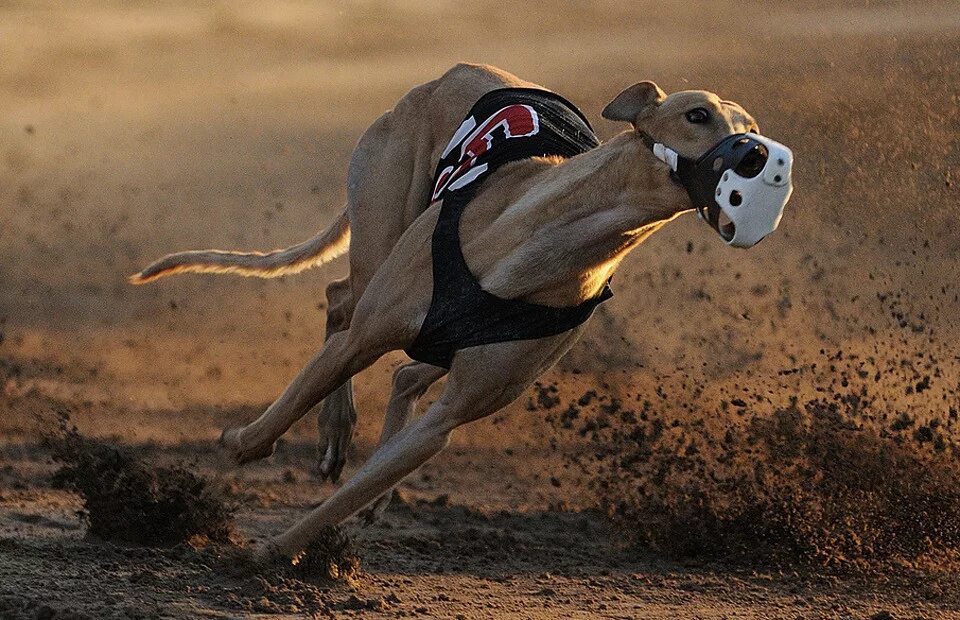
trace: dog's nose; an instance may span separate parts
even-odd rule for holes
[[[768,159],[768,150],[764,145],[756,143],[737,165],[734,171],[740,176],[744,178],[752,178],[758,175],[764,168]]]

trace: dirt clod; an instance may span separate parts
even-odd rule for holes
[[[80,494],[83,499],[83,515],[91,535],[104,540],[152,546],[170,546],[198,539],[222,542],[227,541],[232,531],[233,509],[205,478],[180,466],[167,467],[149,463],[136,456],[132,450],[84,437],[70,423],[67,415],[61,412],[56,432],[48,435],[45,440],[55,459],[63,464],[54,477],[55,482]]]
[[[650,422],[637,415],[611,416],[600,407],[579,411],[592,444],[581,454],[568,457],[588,474],[588,485],[625,536],[640,546],[679,558],[719,558],[761,565],[768,562],[850,571],[895,572],[906,566],[952,566],[960,551],[960,466],[956,439],[939,421],[944,414],[936,399],[911,402],[910,414],[903,412],[903,402],[889,397],[916,383],[909,348],[899,341],[890,350],[897,373],[887,370],[879,388],[871,379],[879,362],[854,353],[820,351],[829,363],[813,362],[801,366],[802,373],[783,373],[767,389],[768,394],[783,394],[788,402],[758,398],[741,421],[723,415],[725,401],[742,408],[747,402],[741,398],[720,401],[719,412],[701,399],[673,404],[718,422],[715,426],[703,423],[664,424],[666,411],[649,410]],[[801,400],[795,396],[804,386],[788,378],[803,375],[817,397]],[[955,372],[928,350],[924,356],[936,373]],[[547,413],[558,432],[569,432],[572,425]],[[956,398],[953,389],[944,389],[943,400]]]

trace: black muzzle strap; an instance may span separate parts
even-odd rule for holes
[[[676,155],[676,167],[672,166],[671,178],[686,189],[694,207],[698,212],[714,229],[723,234],[720,230],[721,208],[714,197],[721,178],[727,171],[732,170],[741,176],[749,178],[757,175],[763,168],[767,160],[767,148],[748,134],[733,134],[723,138],[696,160],[685,157],[653,139],[649,134],[641,131],[640,136],[644,143],[658,159],[664,160],[658,153],[659,149],[669,150]]]

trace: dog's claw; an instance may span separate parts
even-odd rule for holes
[[[219,440],[219,444],[222,451],[231,461],[237,465],[242,465],[246,463],[268,457],[273,453],[274,448],[273,444],[265,447],[252,446],[245,446],[243,440],[242,433],[245,427],[228,427],[223,432]]]

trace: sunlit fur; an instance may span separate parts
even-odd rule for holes
[[[141,285],[171,275],[185,273],[200,273],[233,274],[250,277],[273,278],[296,273],[327,263],[348,251],[350,239],[349,219],[343,212],[332,225],[309,240],[293,246],[268,252],[246,252],[215,250],[198,250],[181,252],[165,256],[129,278],[130,283]]]

